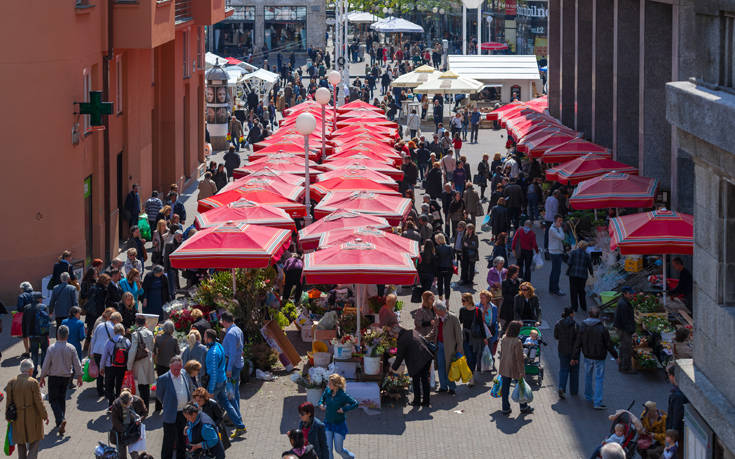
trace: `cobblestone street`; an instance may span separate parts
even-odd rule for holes
[[[662,371],[632,375],[620,375],[614,361],[608,360],[605,384],[605,401],[609,411],[596,411],[580,396],[559,400],[556,389],[558,362],[552,328],[569,298],[551,296],[547,289],[550,263],[546,263],[542,270],[534,272],[531,279],[541,300],[544,321],[541,330],[548,345],[541,350],[546,375],[540,388],[535,388],[532,415],[519,415],[517,403],[512,405],[514,411],[509,418],[500,414],[500,400],[489,396],[491,374],[483,375],[484,384],[473,387],[459,386],[456,395],[433,394],[431,408],[384,406],[378,414],[368,414],[359,409],[347,414],[349,431],[344,445],[360,458],[440,458],[509,457],[586,458],[600,441],[607,436],[610,424],[606,416],[618,408],[625,408],[635,399],[634,413],[640,413],[643,401],[652,400],[665,408],[669,389]],[[277,373],[279,378],[273,382],[251,381],[241,387],[241,405],[248,432],[227,451],[228,457],[277,458],[288,447],[288,440],[284,434],[299,423],[296,407],[306,399],[284,372]],[[106,401],[96,396],[93,384],[86,383],[81,389],[70,391],[67,403],[67,435],[62,438],[46,426],[46,436],[42,442],[40,457],[91,457],[96,441],[105,441],[111,426],[105,413]],[[478,144],[465,143],[461,153],[468,157],[473,175],[482,153],[504,152],[504,131],[481,130]],[[0,379],[6,381],[17,374],[22,345],[17,339],[9,339],[10,316],[3,316],[5,333],[0,341],[3,359],[0,368]],[[480,233],[481,254],[473,291],[465,287],[459,290],[477,293],[486,287],[487,259],[491,251],[487,233]],[[162,432],[160,411],[146,419],[148,451],[160,458]],[[403,325],[412,329],[413,323],[410,312],[420,306],[411,303],[409,294],[401,297],[405,304],[400,318]],[[196,189],[193,185],[187,192],[187,209],[193,216],[196,205]],[[305,347],[294,328],[288,332],[290,338],[302,351]],[[456,313],[459,306],[459,295],[453,292],[449,309]],[[560,284],[563,290],[568,290],[568,279],[563,275]],[[580,392],[585,389],[582,378]]]

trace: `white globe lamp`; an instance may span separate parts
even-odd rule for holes
[[[321,87],[316,90],[315,94],[315,98],[317,102],[323,106],[329,103],[331,96],[330,92],[327,88],[323,87]]]
[[[298,132],[303,135],[306,136],[310,135],[316,128],[316,119],[312,114],[308,113],[301,113],[297,118],[295,123],[295,127]]]

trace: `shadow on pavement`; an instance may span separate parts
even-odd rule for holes
[[[495,423],[499,430],[505,434],[510,435],[517,433],[524,426],[531,423],[534,420],[531,418],[527,418],[525,414],[514,415],[519,412],[517,406],[515,412],[508,416],[505,415],[499,410],[489,414],[493,423]]]
[[[90,386],[78,393],[77,398],[77,409],[81,411],[92,412],[103,412],[107,407],[107,400],[102,397],[98,397],[96,391],[96,387]]]
[[[41,439],[39,446],[39,456],[41,450],[45,450],[51,448],[61,445],[69,441],[70,439],[69,435],[62,437],[58,437],[56,428],[54,428],[45,435],[43,439]]]
[[[282,405],[282,412],[280,426],[280,433],[285,434],[290,430],[297,428],[299,423],[298,406],[302,403],[306,402],[306,394],[305,391],[303,395],[299,394],[299,395],[284,397]],[[318,418],[323,420],[323,412],[317,408],[315,413]]]

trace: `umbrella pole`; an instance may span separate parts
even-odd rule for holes
[[[356,284],[356,289],[355,289],[357,297],[356,300],[356,312],[357,316],[356,321],[356,331],[357,345],[359,349],[361,339],[361,310],[363,305],[365,290],[365,284]]]
[[[667,301],[667,267],[667,256],[665,253],[663,256],[663,266],[662,264],[663,270],[663,301],[664,307],[666,307]]]
[[[236,269],[234,268],[232,268],[232,281],[233,297],[234,299],[236,292]]]
[[[596,221],[598,219],[598,215],[596,207],[594,210],[594,215]]]

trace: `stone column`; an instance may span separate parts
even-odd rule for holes
[[[254,35],[254,46],[257,51],[262,51],[265,43],[264,28],[264,5],[261,1],[254,4],[255,8]]]
[[[561,7],[561,64],[559,80],[560,80],[561,106],[561,120],[563,124],[570,127],[574,127],[574,117],[575,87],[574,83],[575,63],[575,47],[576,15],[575,0],[559,0]]]
[[[548,78],[549,110],[551,115],[556,118],[560,118],[561,114],[561,79],[560,81],[562,59],[561,34],[561,0],[550,0],[548,12],[548,44],[549,48],[548,63]]]
[[[617,45],[617,58],[614,64],[614,76],[616,91],[615,109],[613,115],[615,154],[616,160],[634,166],[638,166],[639,72],[639,50],[640,0],[615,0],[616,4],[617,26],[614,32],[614,39]]]
[[[576,17],[577,15],[575,74],[575,128],[583,133],[585,138],[592,138],[592,115],[591,111],[592,105],[592,40],[593,0],[576,0]]]
[[[641,175],[657,178],[662,188],[670,190],[671,182],[671,127],[666,118],[665,111],[666,103],[665,84],[672,79],[672,5],[646,0],[645,5],[644,34],[644,57],[643,62],[644,80],[643,139],[643,145],[639,145],[639,158],[642,158],[643,168]]]
[[[593,0],[595,9],[594,14],[594,32],[593,91],[593,129],[590,135],[593,141],[610,149],[613,147],[613,69],[614,7],[613,0]]]

